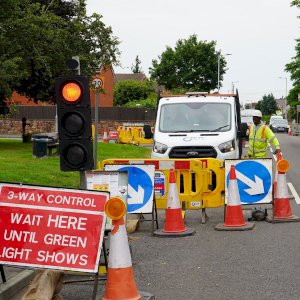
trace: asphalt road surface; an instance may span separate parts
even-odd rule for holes
[[[255,229],[249,231],[221,232],[214,229],[216,225],[223,222],[224,211],[222,207],[217,209],[208,209],[207,213],[209,218],[205,224],[201,224],[201,211],[188,211],[185,220],[185,225],[196,229],[195,235],[187,237],[175,238],[160,238],[151,236],[151,222],[142,222],[138,231],[129,235],[136,284],[139,290],[151,293],[158,299],[163,300],[222,300],[247,299],[298,300],[300,296],[299,276],[300,272],[300,222],[271,224],[265,221],[255,222]],[[296,192],[300,192],[300,161],[299,157],[300,137],[295,137],[284,134],[277,134],[280,141],[284,157],[290,161],[291,167],[287,176],[288,182],[294,187]],[[78,282],[81,277],[67,275],[65,281],[74,281],[65,284],[60,294],[65,300],[79,300],[92,299],[93,282],[91,277],[84,277],[90,281]],[[99,280],[97,299],[101,299],[105,288],[105,281]],[[300,208],[293,198],[290,203],[294,214],[300,216]],[[164,221],[164,211],[159,213],[159,228],[162,228]],[[245,211],[246,217],[249,211]]]

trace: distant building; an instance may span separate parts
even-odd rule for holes
[[[148,79],[145,74],[141,73],[116,74],[115,74],[112,68],[108,67],[105,69],[103,68],[99,69],[94,78],[101,78],[103,82],[104,88],[104,93],[99,93],[99,107],[113,107],[114,91],[114,86],[117,82],[127,80],[132,80],[141,82]],[[14,92],[11,99],[7,103],[12,103],[20,105],[32,106],[53,105],[48,103],[45,101],[39,100],[37,104],[29,100],[29,98],[20,95],[16,92]],[[91,106],[95,106],[95,93],[93,89],[90,89],[90,96]]]
[[[114,77],[114,84],[118,83],[120,81],[130,80],[142,82],[142,81],[147,80],[147,78],[145,74],[141,73],[127,73],[125,74],[115,74]]]
[[[280,99],[275,99],[278,109],[282,111],[283,113],[286,109],[286,103],[284,99],[282,98],[278,98]]]

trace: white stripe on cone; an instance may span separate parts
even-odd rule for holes
[[[180,203],[179,197],[178,195],[178,191],[176,183],[169,183],[168,198],[168,204],[167,202],[168,207],[166,208],[176,209],[181,208]]]
[[[241,205],[239,195],[239,193],[237,181],[236,179],[232,180],[229,180],[228,193],[228,199],[227,206],[237,206]]]
[[[289,195],[286,182],[286,173],[283,174],[279,173],[277,177],[276,197],[278,199],[283,199],[288,198],[289,200]]]
[[[131,257],[129,247],[127,234],[125,225],[119,225],[119,228],[115,234],[111,233],[110,240],[110,250],[108,266],[110,268],[124,268],[131,267],[132,265]]]
[[[276,196],[277,184],[278,172],[277,171],[275,172],[274,185],[273,183],[274,196]]]
[[[107,129],[106,131],[106,129],[104,130],[103,141],[108,141]]]

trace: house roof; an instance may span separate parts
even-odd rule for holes
[[[114,74],[114,84],[115,84],[120,81],[126,80],[143,81],[147,79],[146,75],[143,73],[129,73],[125,74]]]

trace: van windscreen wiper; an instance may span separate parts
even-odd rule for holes
[[[230,124],[229,124],[222,126],[212,130],[209,131],[211,132],[215,132],[220,130],[226,127],[230,126]]]
[[[195,129],[191,129],[189,130],[175,131],[175,133],[179,133],[183,132],[187,133],[194,132],[209,132],[210,130],[205,129],[201,129],[193,130]]]

